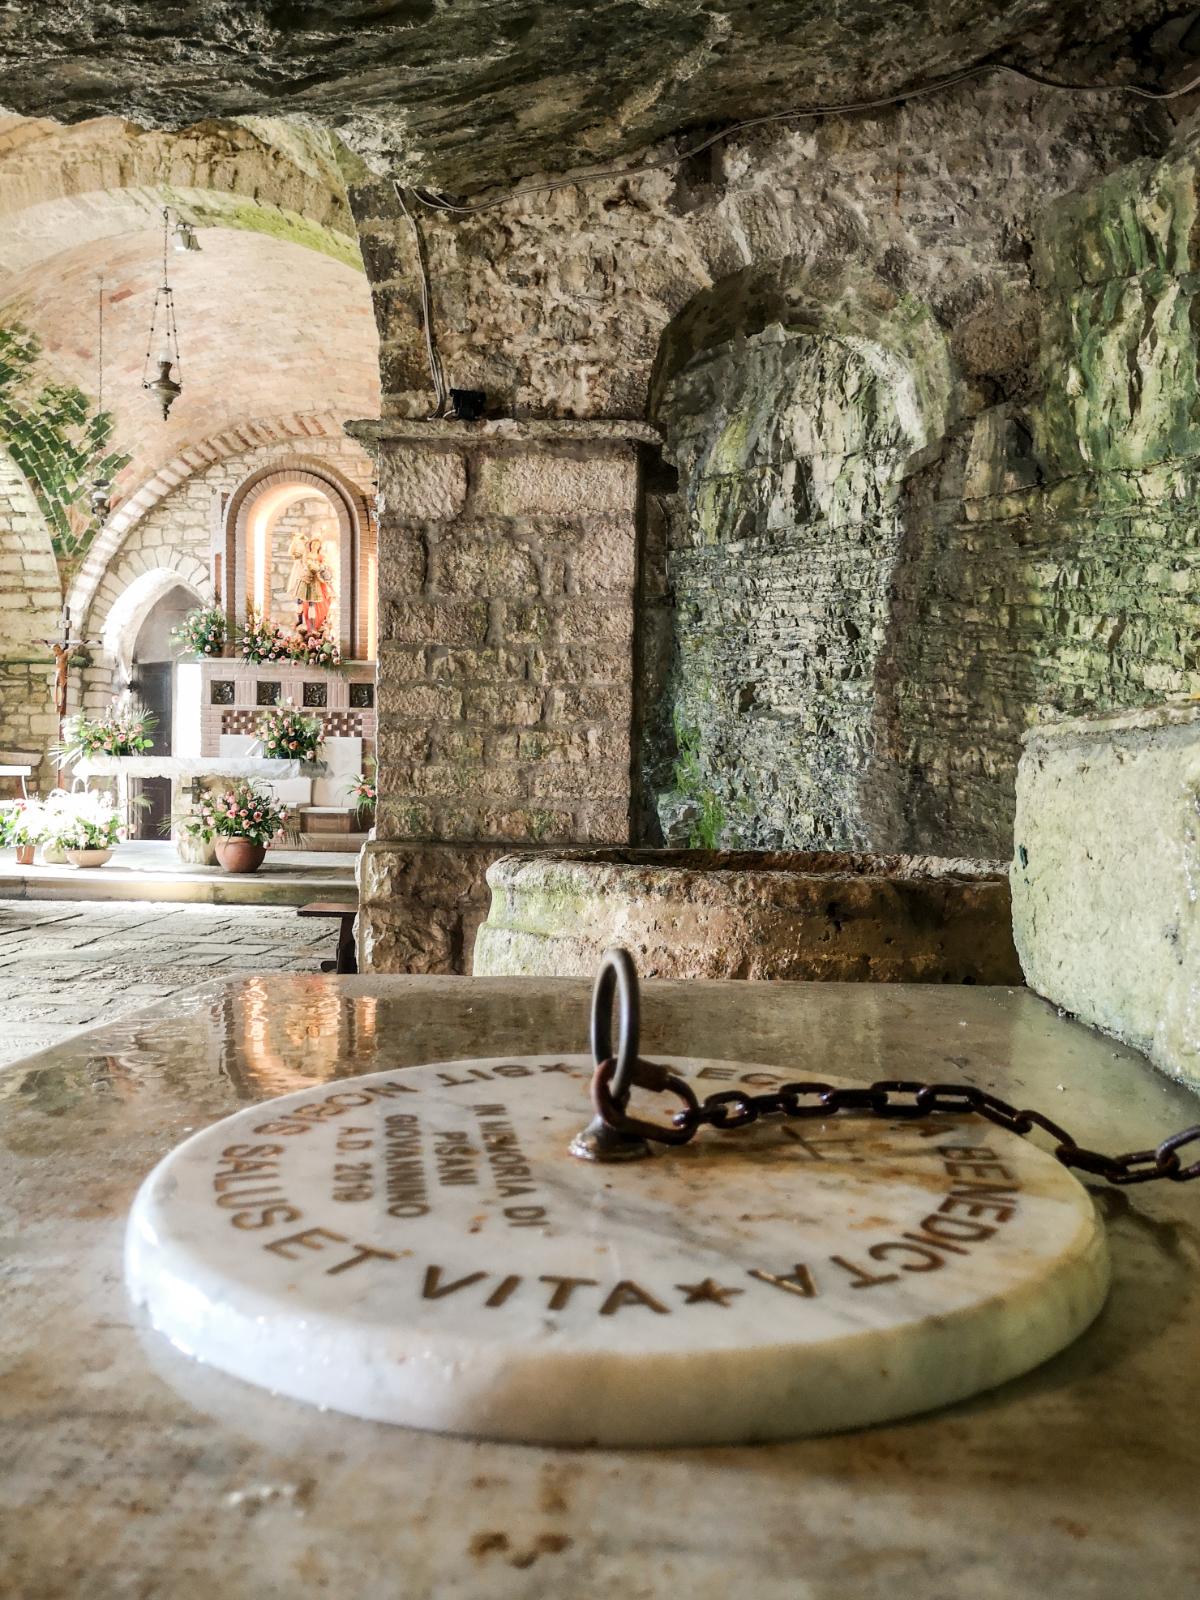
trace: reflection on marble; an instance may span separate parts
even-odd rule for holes
[[[250,1038],[242,983],[170,1001],[0,1073],[0,1594],[49,1600],[221,1595],[222,1600],[370,1600],[401,1589],[407,1600],[557,1596],[610,1600],[616,1586],[642,1597],[917,1600],[975,1594],[1018,1600],[1121,1600],[1159,1588],[1185,1594],[1200,1582],[1194,1534],[1195,1422],[1200,1403],[1194,1332],[1200,1321],[1200,1185],[1094,1191],[1106,1221],[1113,1272],[1108,1303],[1091,1327],[1051,1362],[974,1400],[905,1422],[785,1444],[712,1450],[574,1451],[486,1443],[371,1424],[272,1395],[181,1356],[129,1309],[120,1260],[128,1212],[140,1182],[185,1137],[269,1094],[334,1078],[468,1056],[573,1052],[583,1047],[590,985],[581,980],[317,979],[271,976],[266,1045]],[[793,1076],[933,1076],[977,1082],[1021,1103],[1044,1106],[1084,1141],[1105,1148],[1141,1147],[1197,1118],[1197,1099],[1127,1050],[1063,1018],[1027,991],[695,982],[644,986],[645,1050],[762,1061]],[[374,1020],[367,1045],[349,1042],[367,1005]]]
[[[588,1113],[586,1057],[497,1057],[353,1078],[319,1094],[304,1090],[237,1114],[192,1137],[155,1169],[138,1194],[127,1233],[126,1276],[132,1298],[183,1352],[262,1386],[361,1417],[459,1433],[564,1444],[734,1443],[823,1432],[908,1414],[989,1388],[1055,1354],[1096,1316],[1108,1285],[1108,1255],[1090,1196],[1049,1154],[973,1118],[883,1122],[859,1117],[757,1128],[611,1167],[575,1161],[567,1146]],[[702,1095],[724,1087],[759,1092],[784,1080],[760,1065],[672,1061]]]

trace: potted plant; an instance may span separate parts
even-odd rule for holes
[[[202,815],[188,814],[173,820],[173,835],[175,846],[181,862],[186,865],[213,866],[217,865],[217,855],[214,838]]]
[[[316,760],[322,740],[322,725],[320,719],[298,710],[289,699],[282,705],[271,709],[265,715],[261,731],[263,754],[269,759],[291,759],[310,762]]]
[[[369,776],[361,773],[350,779],[349,792],[355,802],[355,819],[360,831],[368,831],[374,824],[377,795],[377,787],[374,776]]]
[[[200,806],[200,817],[208,836],[214,839],[218,863],[228,873],[247,873],[255,871],[261,866],[268,845],[283,832],[287,821],[287,812],[268,792],[247,781],[238,781],[223,793],[205,797]]]
[[[227,636],[226,619],[223,610],[217,605],[198,608],[188,613],[177,627],[172,630],[171,637],[183,653],[192,655],[199,659],[206,657],[220,657],[224,652]]]
[[[72,865],[81,868],[93,868],[106,864],[123,831],[112,797],[91,791],[62,796],[55,806],[48,808],[43,837],[58,846]]]
[[[33,864],[35,849],[45,836],[46,816],[44,804],[36,799],[23,798],[15,801],[3,814],[3,843],[14,846],[18,865],[28,866]]]

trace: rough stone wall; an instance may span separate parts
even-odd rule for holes
[[[1034,221],[1057,199],[1130,159],[1162,151],[1170,130],[1154,107],[1057,95],[1002,80],[962,88],[880,114],[741,132],[677,168],[528,196],[464,218],[416,209],[426,239],[440,352],[453,384],[487,390],[497,415],[644,418],[656,367],[694,353],[693,313],[715,313],[706,292],[747,269],[792,263],[795,279],[781,293],[786,315],[866,336],[879,319],[923,307],[943,332],[958,373],[960,406],[985,402],[1029,375],[1035,332],[1030,256]],[[380,334],[384,415],[424,415],[431,405],[412,239],[389,184],[364,182],[350,189]]]
[[[444,959],[460,965],[486,904],[485,865],[514,843],[621,843],[629,839],[631,676],[638,467],[634,446],[621,430],[600,426],[428,423],[359,428],[377,446],[380,491],[379,802],[375,834],[361,873],[365,912],[359,923],[364,964],[392,970]]]
[[[659,413],[682,478],[679,495],[665,497],[665,585],[650,601],[645,749],[651,837],[656,820],[670,839],[701,844],[836,845],[1001,855],[1010,849],[1014,775],[1023,730],[1043,719],[1133,705],[1200,688],[1200,566],[1196,528],[1199,374],[1193,314],[1196,292],[1197,157],[1191,150],[1162,162],[1133,163],[1053,208],[1038,226],[1034,282],[1040,318],[1033,368],[1017,396],[953,420],[930,456],[919,417],[920,361],[910,351],[898,365],[824,337],[821,365],[802,355],[815,341],[781,331],[703,351],[666,386]],[[815,418],[822,450],[795,461],[796,418]],[[803,465],[827,460],[826,436],[842,449],[828,472]],[[915,414],[895,374],[915,375]]]
[[[1046,212],[1035,260],[1040,313],[1037,393],[1030,403],[990,407],[945,452],[938,466],[912,484],[905,514],[922,529],[897,577],[892,671],[908,686],[891,708],[892,738],[907,766],[907,824],[915,837],[955,837],[967,849],[1008,848],[1020,735],[1030,724],[1080,712],[1135,706],[1200,689],[1200,553],[1198,541],[1200,346],[1195,332],[1200,242],[1196,236],[1198,161],[1194,148],[1165,161],[1135,163]]]
[[[904,533],[899,507],[903,478],[922,442],[920,422],[905,401],[906,374],[881,348],[857,341],[786,334],[777,324],[762,334],[697,355],[669,384],[658,413],[680,476],[679,494],[664,498],[667,544],[662,556],[672,608],[651,607],[644,625],[656,635],[648,651],[642,759],[655,821],[668,843],[768,848],[792,843],[844,845],[874,841],[887,826],[888,785],[878,782],[877,671],[889,637],[891,584]]]
[[[1063,344],[1039,342],[1038,314],[1047,281],[1034,279],[1034,243],[1040,219],[1123,163],[1164,148],[1169,132],[1157,111],[1064,98],[1009,84],[967,88],[881,115],[739,134],[680,168],[523,198],[465,218],[421,213],[440,351],[452,383],[487,390],[494,411],[545,417],[651,418],[664,426],[680,489],[651,472],[644,521],[637,661],[642,767],[635,796],[640,837],[658,838],[658,795],[677,834],[707,845],[851,846],[993,857],[1007,852],[1017,741],[1027,721],[1059,705],[1176,682],[1137,656],[1138,625],[1123,622],[1124,659],[1105,642],[1115,626],[1101,584],[1138,583],[1135,548],[1101,550],[1087,492],[1042,460],[1035,401],[1061,378]],[[429,406],[412,237],[388,187],[366,183],[351,192],[380,331],[385,418],[416,414]],[[410,685],[382,682],[382,710]],[[462,836],[480,841],[478,809]]]
[[[23,475],[4,450],[0,448],[0,631],[4,635],[0,656],[0,752],[31,754],[45,749],[58,735],[53,703],[53,664],[43,640],[58,637],[62,599],[58,571],[47,525]],[[43,762],[35,778],[45,788],[53,783],[53,763]]]

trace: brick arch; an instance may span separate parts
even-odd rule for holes
[[[131,530],[187,479],[214,464],[247,451],[276,444],[297,445],[307,439],[340,439],[344,434],[338,418],[304,413],[276,417],[235,425],[187,448],[166,463],[121,502],[104,523],[73,580],[68,597],[74,615],[82,617],[88,614],[103,578]]]
[[[244,127],[210,121],[181,133],[142,129],[116,118],[100,118],[67,127],[33,119],[21,125],[22,142],[5,150],[0,175],[0,273],[18,273],[44,262],[61,250],[157,225],[163,204],[199,228],[215,226],[248,229],[316,249],[354,266],[361,266],[356,233],[341,178],[320,139],[299,129],[289,130],[305,165],[286,150]]]
[[[365,659],[368,649],[366,591],[368,561],[373,552],[373,529],[368,502],[362,491],[333,467],[318,459],[297,454],[266,464],[249,475],[233,492],[226,510],[224,524],[225,609],[230,633],[247,614],[247,550],[249,519],[256,504],[264,496],[288,485],[309,488],[326,497],[338,521],[340,572],[354,574],[350,604],[341,607],[340,647],[344,655]]]

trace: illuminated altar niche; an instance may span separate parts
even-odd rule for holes
[[[366,495],[322,463],[297,460],[296,464],[280,463],[251,475],[231,496],[224,510],[223,553],[218,550],[213,568],[226,570],[225,609],[231,633],[258,617],[290,632],[303,625],[314,630],[323,620],[346,660],[373,660],[376,648],[377,584],[376,532]],[[319,581],[300,595],[296,584],[315,575]]]

